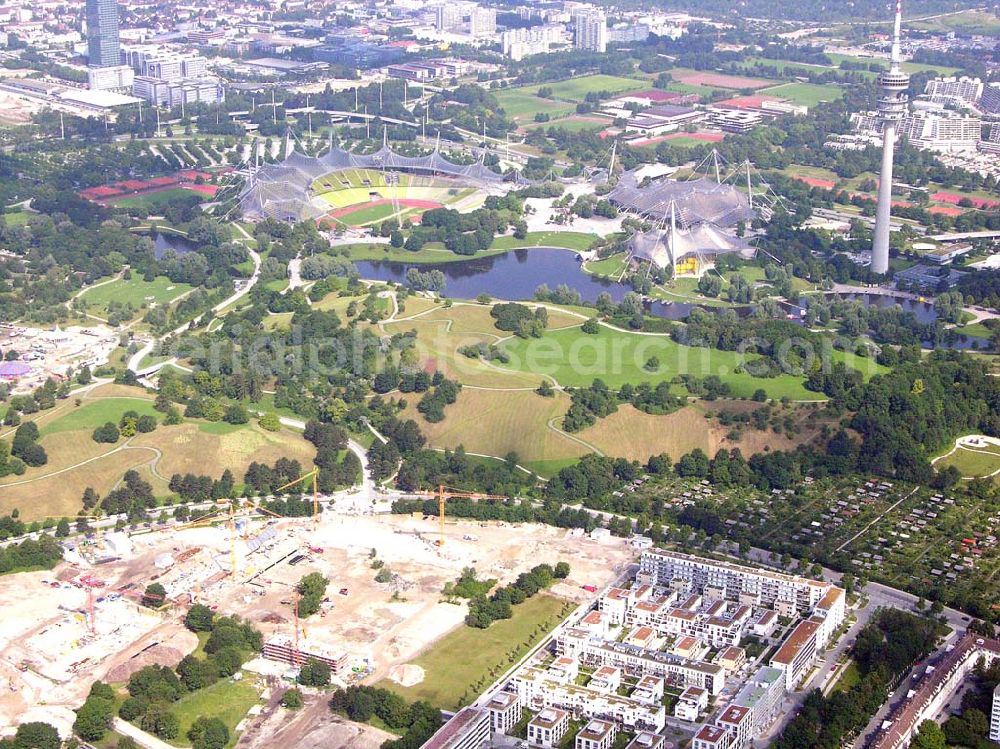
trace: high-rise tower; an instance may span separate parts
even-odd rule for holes
[[[103,67],[121,66],[119,34],[118,0],[86,0],[86,11],[89,67]]]
[[[909,86],[909,75],[902,71],[900,66],[901,0],[896,1],[890,69],[880,74],[878,81],[879,95],[878,110],[883,126],[883,149],[878,190],[876,218],[871,266],[873,272],[883,274],[888,271],[891,196],[894,149],[897,125],[907,112],[907,97],[905,93]]]

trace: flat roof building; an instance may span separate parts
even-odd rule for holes
[[[465,707],[439,729],[427,742],[423,744],[422,749],[478,749],[488,744],[490,736],[490,717],[487,711],[471,707]]]
[[[565,735],[569,727],[569,713],[563,710],[555,708],[545,708],[537,713],[528,723],[527,730],[527,738],[530,745],[550,749],[557,746]]]

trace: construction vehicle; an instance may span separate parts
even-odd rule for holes
[[[414,496],[436,497],[438,504],[439,530],[439,538],[437,542],[438,547],[444,546],[445,540],[445,504],[448,499],[461,498],[480,500],[508,500],[510,497],[448,489],[440,484],[436,492],[420,491],[412,492]]]

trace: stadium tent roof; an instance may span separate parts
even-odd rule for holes
[[[415,157],[403,156],[385,145],[373,154],[356,154],[338,147],[333,148],[320,157],[311,157],[294,151],[282,163],[263,166],[250,178],[240,198],[241,208],[246,215],[296,220],[319,217],[330,208],[310,195],[309,188],[313,181],[324,174],[355,168],[408,170],[446,175],[463,179],[475,184],[488,185],[504,182],[504,177],[485,166],[481,161],[468,165],[457,164],[443,157],[437,148],[429,155]]]
[[[710,224],[702,223],[688,229],[678,228],[674,241],[675,263],[688,256],[711,257],[724,254],[737,254],[748,259],[756,255],[756,249],[741,238],[733,236]],[[629,243],[629,247],[634,257],[651,261],[659,268],[672,267],[670,233],[669,228],[634,234]]]
[[[621,208],[634,211],[655,220],[669,220],[671,203],[675,205],[677,222],[683,227],[691,227],[701,223],[708,223],[723,227],[733,227],[740,221],[749,221],[755,217],[746,195],[732,185],[702,178],[685,181],[663,180],[652,181],[645,186],[641,186],[634,172],[626,172],[621,177],[617,185],[607,196],[610,201]]]

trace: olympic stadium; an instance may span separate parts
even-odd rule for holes
[[[748,259],[754,257],[756,249],[736,232],[739,225],[747,226],[757,217],[770,215],[770,209],[762,197],[740,189],[730,182],[701,177],[683,181],[665,179],[641,182],[635,172],[625,172],[606,197],[621,211],[634,214],[655,223],[655,228],[646,232],[638,232],[628,241],[632,259],[649,262],[660,268],[670,267],[675,275],[700,275],[713,266],[717,257],[724,254],[733,254]]]
[[[364,156],[334,146],[322,156],[312,157],[293,151],[282,163],[265,165],[249,176],[239,199],[243,216],[252,219],[273,218],[287,221],[316,220],[353,227],[368,226],[392,217],[418,222],[423,211],[444,206],[466,211],[480,207],[488,194],[502,194],[515,185],[484,165],[482,158],[473,164],[458,164],[443,156],[437,147],[429,154],[417,157],[400,155],[385,142],[379,151]]]

